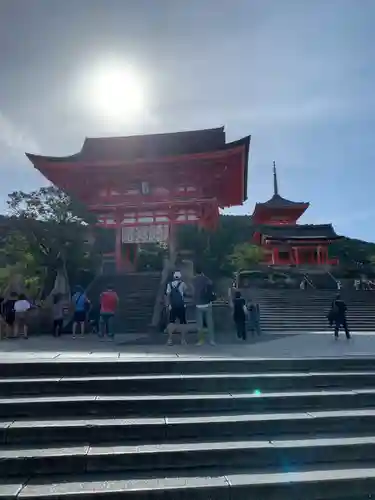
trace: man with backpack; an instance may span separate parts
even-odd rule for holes
[[[90,302],[85,292],[81,286],[77,286],[74,294],[72,298],[72,304],[74,312],[73,321],[73,338],[76,338],[76,331],[79,326],[81,336],[83,337],[85,332],[85,324],[88,312],[90,308]]]
[[[193,281],[194,295],[194,300],[196,308],[196,318],[198,334],[198,345],[204,344],[205,340],[205,329],[207,329],[208,337],[210,345],[215,345],[214,334],[213,309],[212,304],[216,297],[214,293],[212,281],[204,274],[201,268],[196,267],[196,275]]]
[[[185,294],[187,289],[187,285],[185,283],[182,279],[181,271],[176,271],[173,275],[173,280],[167,285],[166,294],[169,311],[169,324],[175,324],[177,319],[181,325],[187,325],[186,315]],[[168,345],[172,345],[172,335],[174,330],[170,327],[168,330],[169,337],[168,340]],[[182,334],[182,343],[185,343],[185,339]]]

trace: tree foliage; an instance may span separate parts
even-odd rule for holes
[[[262,248],[258,246],[247,243],[242,243],[235,246],[233,253],[230,255],[229,259],[236,271],[245,270],[250,270],[261,262],[264,256],[264,253]]]
[[[78,204],[58,188],[52,186],[28,193],[21,191],[9,194],[8,206],[12,223],[12,232],[7,235],[5,249],[10,259],[22,261],[22,255],[31,257],[40,275],[44,275],[47,289],[52,287],[56,273],[59,268],[64,267],[71,282],[77,282],[81,273],[92,273],[96,261],[85,240],[88,226],[86,221],[90,221],[90,215]]]
[[[11,216],[48,222],[53,222],[59,224],[91,222],[93,221],[92,215],[87,211],[83,205],[74,200],[64,192],[55,186],[49,186],[27,193],[23,191],[16,191],[9,194],[7,204]]]
[[[187,250],[191,252],[191,257],[195,263],[203,266],[206,272],[213,276],[224,275],[231,275],[234,269],[231,261],[229,257],[233,252],[236,245],[251,241],[252,232],[251,221],[250,217],[232,216],[225,215],[220,217],[219,224],[215,230],[211,231],[204,230],[192,225],[182,226],[178,232],[178,246],[180,250]]]

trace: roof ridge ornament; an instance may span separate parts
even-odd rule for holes
[[[276,169],[276,163],[277,162],[273,161],[273,172],[274,190],[274,196],[278,196],[279,195],[278,188],[277,172]]]

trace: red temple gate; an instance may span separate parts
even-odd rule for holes
[[[125,271],[131,268],[130,245],[152,242],[164,242],[169,243],[172,261],[175,248],[174,234],[176,225],[194,223],[206,228],[215,229],[219,215],[219,209],[242,204],[247,199],[247,168],[250,136],[235,142],[226,143],[224,128],[185,132],[125,137],[86,139],[80,152],[69,157],[50,157],[26,154],[34,166],[51,182],[82,202],[96,215],[98,226],[115,229],[116,234],[115,255],[117,272]]]

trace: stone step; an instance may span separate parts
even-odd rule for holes
[[[307,333],[311,333],[313,334],[317,332],[320,333],[324,332],[328,334],[333,334],[333,330],[326,324],[320,325],[309,323],[303,326],[299,325],[290,325],[286,323],[280,323],[282,324],[263,325],[263,329],[264,335],[277,333],[280,334],[291,333],[296,334]],[[357,325],[349,325],[350,332],[355,333],[370,333],[374,332],[374,327],[369,325],[365,326]],[[340,331],[344,332],[342,328]]]
[[[265,438],[273,440],[283,437],[291,438],[323,437],[331,437],[361,435],[375,435],[375,408],[343,410],[278,413],[259,413],[253,414],[239,413],[219,415],[215,413],[203,415],[199,414],[156,417],[122,418],[95,418],[89,417],[81,419],[27,420],[4,421],[0,422],[0,445],[34,445],[68,443],[79,443],[102,444],[123,442],[127,443],[178,442],[182,440],[215,439],[248,439]]]
[[[311,372],[315,373],[355,371],[356,372],[375,371],[375,358],[366,356],[341,358],[337,357],[307,358],[234,358],[216,357],[214,352],[210,358],[210,353],[205,352],[206,357],[197,358],[193,353],[192,358],[172,358],[167,354],[165,358],[155,358],[146,355],[138,360],[120,356],[120,358],[102,357],[98,359],[92,358],[73,357],[67,360],[59,357],[53,360],[38,358],[38,353],[31,353],[30,356],[24,355],[20,361],[20,354],[11,352],[0,355],[0,379],[8,378],[65,377],[67,373],[72,377],[119,375],[148,375],[177,374],[181,375],[198,374],[232,374],[239,373],[252,374],[268,373]]]
[[[208,413],[219,412],[247,412],[255,414],[261,412],[276,412],[317,410],[323,408],[328,410],[360,408],[370,408],[375,405],[375,389],[362,389],[358,390],[334,390],[262,393],[237,393],[158,395],[128,395],[124,396],[114,395],[40,396],[36,397],[0,398],[0,418],[4,419],[15,418],[39,418],[85,416],[109,417],[114,415],[124,417],[174,415],[184,413],[195,413],[199,411]]]
[[[244,467],[248,469],[265,470],[279,467],[286,462],[289,467],[317,466],[333,464],[343,466],[347,463],[356,463],[358,467],[363,462],[369,462],[375,458],[375,436],[347,437],[337,437],[266,441],[212,441],[146,444],[117,444],[102,446],[86,444],[60,447],[22,448],[0,447],[0,476],[5,477],[25,475],[92,473],[124,471],[155,471],[159,469],[198,469],[211,468],[218,464],[222,467]]]
[[[0,371],[0,496],[5,499],[27,498],[55,500],[63,497],[67,500],[110,498],[159,499],[205,499],[244,500],[248,498],[290,500],[356,500],[375,491],[375,382],[375,359],[370,357],[279,359],[215,358],[206,352],[207,358],[136,358],[83,358],[40,360],[37,353],[22,354],[10,352],[3,355]]]
[[[54,500],[61,498],[68,500],[79,500],[83,498],[110,499],[126,498],[130,500],[159,499],[188,500],[221,500],[276,499],[315,500],[319,499],[344,500],[357,500],[371,497],[375,489],[375,469],[371,462],[358,467],[356,463],[342,467],[333,465],[328,467],[320,466],[305,468],[294,472],[276,471],[259,472],[243,469],[236,472],[233,468],[209,469],[204,471],[190,470],[158,470],[151,476],[141,472],[135,473],[109,473],[56,476],[52,478],[38,478],[21,481],[9,480],[1,487],[6,499],[33,499]]]
[[[319,315],[315,316],[307,315],[305,317],[301,316],[293,315],[288,316],[288,315],[277,314],[269,316],[261,316],[261,322],[284,321],[289,321],[287,322],[302,324],[303,322],[312,321],[319,323],[323,323],[327,324],[327,319],[326,315]],[[375,323],[375,317],[371,317],[363,316],[357,317],[349,315],[347,317],[347,321],[350,320],[356,324],[366,324]]]
[[[322,327],[326,330],[330,328],[327,319],[323,320],[307,318],[303,321],[289,321],[286,319],[281,317],[277,319],[261,319],[260,325],[264,330],[266,326],[286,324],[292,326],[294,326],[298,329],[309,330],[313,330],[315,325]],[[375,328],[375,322],[365,321],[358,322],[352,320],[348,317],[347,322],[350,327],[355,330],[360,328],[364,328],[373,332]],[[233,329],[235,325],[231,322],[228,326]]]
[[[228,373],[177,375],[179,374],[145,375],[127,375],[79,377],[21,378],[8,378],[0,379],[0,397],[31,395],[85,395],[112,394],[129,395],[136,394],[140,395],[155,394],[208,393],[214,394],[233,391],[237,392],[244,391],[251,393],[258,390],[262,393],[293,390],[310,390],[331,388],[348,389],[375,388],[375,371],[365,371],[363,372],[314,372],[270,373]]]
[[[301,306],[294,304],[273,305],[269,304],[262,307],[261,312],[265,311],[280,312],[288,312],[292,311],[298,312],[309,311],[316,312],[330,310],[330,305],[325,304],[322,308],[319,304],[306,304]],[[372,305],[359,305],[355,307],[348,308],[348,314],[352,312],[353,313],[357,314],[363,311],[367,311],[374,316],[374,313]]]

